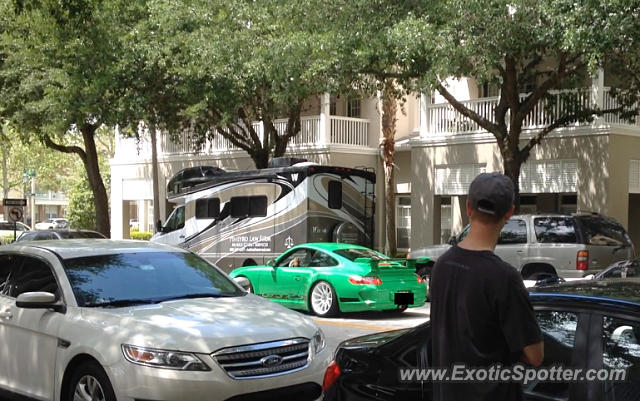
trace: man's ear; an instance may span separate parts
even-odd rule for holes
[[[505,222],[511,218],[513,214],[515,209],[515,205],[512,205],[508,212],[505,215]]]
[[[473,211],[470,203],[467,199],[466,203],[466,208],[468,218],[469,217],[471,217]]]

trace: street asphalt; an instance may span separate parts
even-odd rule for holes
[[[394,312],[365,312],[342,314],[335,318],[313,318],[322,329],[325,334],[327,345],[333,352],[340,343],[345,340],[350,338],[372,333],[399,329],[413,327],[425,322],[429,319],[430,304],[428,303],[422,307],[409,309],[402,313]]]

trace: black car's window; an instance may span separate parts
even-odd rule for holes
[[[0,255],[0,295],[8,296],[12,296],[12,282],[15,277],[19,274],[19,270],[21,266],[23,260],[23,256],[13,255]]]
[[[513,219],[507,221],[505,225],[500,234],[499,240],[498,244],[518,244],[527,243],[527,236],[526,223],[522,220]]]
[[[329,267],[336,266],[339,264],[336,260],[326,253],[321,251],[315,251],[310,262],[309,267]]]
[[[538,217],[534,218],[534,227],[537,240],[540,243],[576,243],[577,239],[575,229],[575,222],[573,217],[557,217]]]
[[[548,366],[561,365],[565,367],[571,367],[575,345],[575,339],[578,323],[578,316],[574,313],[562,311],[540,311],[536,313],[536,318],[543,334],[544,342],[544,357],[543,366]],[[525,388],[525,393],[541,395],[545,398],[552,398],[558,400],[568,400],[570,384],[565,382],[560,383],[548,382],[542,382],[540,383],[535,383]]]
[[[600,246],[615,246],[630,245],[631,241],[623,227],[618,223],[613,220],[601,217],[589,216],[581,216],[577,218],[584,236],[584,241],[586,244]]]
[[[303,248],[299,248],[293,251],[292,251],[287,254],[278,262],[277,266],[282,267],[300,267],[309,266],[311,259],[313,255],[313,251]]]
[[[225,275],[195,254],[178,252],[144,252],[112,254],[69,259],[65,260],[65,269],[77,301],[80,306],[134,299],[139,300],[156,301],[169,298],[186,297],[190,295],[205,294],[212,296],[238,296],[245,294]]]
[[[14,297],[27,292],[47,292],[57,294],[58,290],[58,285],[51,269],[46,263],[38,259],[30,257],[24,257],[24,261],[18,273],[10,280],[11,284],[11,288],[9,296]]]
[[[339,249],[332,252],[343,257],[351,261],[354,261],[358,258],[370,258],[373,260],[386,260],[390,258],[382,254],[375,251],[369,249],[355,248],[351,248],[349,249]]]
[[[623,369],[627,369],[627,377],[625,381],[610,381],[604,383],[606,401],[635,401],[640,399],[640,323],[605,316],[603,322],[603,342],[604,348],[603,357],[605,368]]]

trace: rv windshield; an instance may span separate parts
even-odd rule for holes
[[[350,260],[350,261],[354,261],[358,258],[370,258],[373,260],[386,260],[391,259],[385,255],[369,249],[357,248],[351,248],[349,249],[343,249],[335,250],[334,253],[339,255]]]

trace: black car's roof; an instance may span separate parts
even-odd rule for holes
[[[567,282],[555,285],[544,287],[539,287],[530,289],[532,302],[571,303],[582,305],[617,307],[623,309],[633,309],[640,312],[640,279],[636,278],[620,279],[584,280]]]

